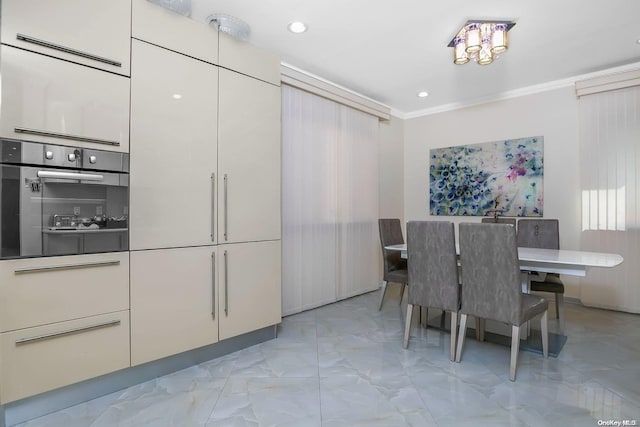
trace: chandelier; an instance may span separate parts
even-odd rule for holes
[[[488,65],[502,53],[508,49],[508,45],[507,32],[516,24],[511,21],[496,21],[470,20],[465,23],[448,45],[454,49],[454,64],[461,65],[467,63],[471,59],[482,65]]]

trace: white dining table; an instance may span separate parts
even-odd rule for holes
[[[560,250],[519,247],[518,252],[521,271],[534,271],[542,273],[554,273],[578,276],[585,276],[587,269],[592,267],[603,268],[609,268],[617,266],[623,262],[623,258],[620,254],[569,250],[559,249]],[[384,249],[400,251],[402,258],[407,258],[407,244],[388,245]],[[456,248],[459,254],[459,247]]]

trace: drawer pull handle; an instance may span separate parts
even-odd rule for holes
[[[66,330],[59,332],[52,333],[35,336],[16,340],[15,342],[17,345],[30,343],[73,334],[107,327],[116,326],[120,324],[122,320],[115,320],[97,324],[83,327]]]
[[[14,270],[14,274],[18,274],[35,273],[52,271],[88,268],[110,266],[120,265],[120,260],[115,260],[113,261],[95,262],[91,263],[71,264],[51,266],[39,267],[20,268]]]
[[[42,136],[65,139],[69,140],[94,143],[106,145],[116,146],[120,146],[120,142],[116,141],[81,136],[61,133],[52,132],[26,128],[17,127],[13,129],[17,133],[23,133],[33,135]]]
[[[49,42],[22,34],[17,34],[17,39],[26,42],[49,48],[71,54],[118,67],[122,67],[121,61],[120,62],[92,54],[67,47]]]

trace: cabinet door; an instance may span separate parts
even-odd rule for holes
[[[129,305],[129,252],[118,253],[9,260],[0,261],[0,331],[2,332],[128,309]]]
[[[264,241],[260,242],[225,245],[220,246],[218,250],[220,265],[219,271],[220,297],[219,335],[221,340],[269,326],[281,323],[281,248],[280,241]]]
[[[132,365],[136,365],[217,342],[218,338],[218,319],[220,314],[217,309],[216,268],[215,249],[211,247],[200,247],[131,252],[131,355]]]
[[[0,48],[1,66],[1,97],[2,113],[0,117],[0,133],[4,137],[128,152],[129,148],[129,78],[89,68],[4,45]]]
[[[129,335],[129,310],[117,312],[8,332],[0,334],[0,395],[2,404],[126,368],[130,366]]]
[[[243,242],[261,240],[280,240],[280,198],[281,148],[280,139],[281,117],[280,87],[269,84],[222,68],[220,72],[219,117],[219,144],[218,153],[219,179],[218,185],[220,198],[219,209],[219,242]]]
[[[38,52],[51,56],[128,76],[130,68],[129,64],[131,28],[131,0],[112,0],[106,1],[94,0],[4,0],[1,3],[1,38],[3,43]]]
[[[276,54],[258,48],[248,43],[236,39],[224,33],[219,33],[219,66],[236,71],[279,86],[281,77],[280,60]]]
[[[133,0],[132,9],[132,37],[141,40],[214,64],[218,64],[218,31],[205,23],[199,22],[163,7],[148,0]],[[177,5],[190,3],[188,2],[172,2]]]
[[[131,130],[132,148],[130,158],[130,210],[131,250],[189,246],[212,244],[217,240],[215,210],[215,185],[217,129],[217,95],[218,67],[133,39],[132,46],[131,108]]]

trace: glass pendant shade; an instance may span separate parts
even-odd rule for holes
[[[492,28],[491,24],[482,23],[481,28],[481,49],[478,54],[477,62],[481,65],[487,65],[493,62],[493,56],[491,51],[492,41],[491,42],[492,34]]]
[[[487,65],[493,62],[493,57],[489,46],[483,44],[482,48],[478,54],[478,61],[477,59],[478,64],[483,65]]]
[[[480,51],[481,47],[481,42],[480,25],[473,23],[475,24],[469,24],[466,28],[466,52],[470,54]]]
[[[492,45],[491,50],[494,55],[498,55],[504,52],[508,49],[507,32],[507,26],[503,24],[496,24],[493,33],[491,43]]]
[[[454,64],[461,65],[466,63],[470,60],[469,56],[466,51],[466,45],[464,37],[456,37],[454,40]]]

